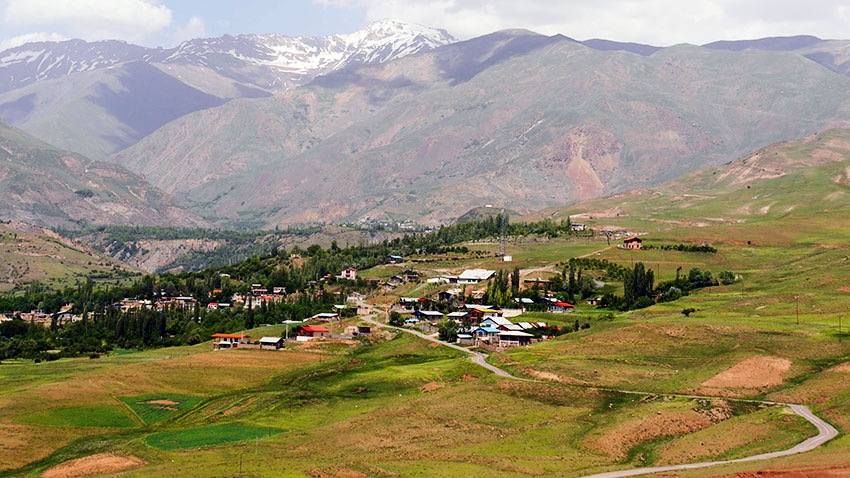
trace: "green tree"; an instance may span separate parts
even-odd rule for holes
[[[391,311],[389,315],[389,324],[393,326],[399,327],[404,325],[404,322],[402,318],[401,314],[395,311]]]

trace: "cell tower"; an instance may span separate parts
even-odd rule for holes
[[[506,255],[506,238],[507,218],[506,213],[504,208],[501,209],[500,240],[500,254],[505,262],[511,262],[513,257]]]

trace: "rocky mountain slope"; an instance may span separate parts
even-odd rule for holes
[[[169,124],[114,158],[208,217],[223,218],[232,225],[266,225],[374,217],[408,217],[427,222],[444,222],[476,206],[491,204],[522,211],[587,199],[635,187],[656,185],[687,172],[727,162],[765,145],[844,124],[850,112],[850,79],[829,70],[795,52],[748,50],[737,52],[682,45],[643,55],[621,50],[598,51],[560,36],[548,37],[525,31],[504,31],[383,64],[347,69],[319,77],[308,85],[271,98],[233,101],[223,106],[188,115]]]
[[[455,41],[446,31],[383,20],[355,33],[322,37],[290,37],[282,35],[246,35],[190,40],[170,49],[149,49],[118,41],[88,42],[75,40],[26,44],[0,53],[0,118],[56,146],[99,160],[134,143],[161,126],[185,114],[220,105],[232,98],[264,97],[305,83],[317,76],[353,65],[386,62]]]
[[[112,153],[135,143],[168,122],[195,111],[221,105],[225,100],[202,92],[146,63],[137,61],[120,64],[110,68],[84,72],[67,77],[43,81],[0,95],[0,116],[33,135],[59,148],[75,152],[94,159],[104,159]]]
[[[209,224],[189,211],[175,205],[169,196],[129,171],[115,164],[93,161],[78,155],[58,150],[0,121],[0,219],[20,221],[48,226],[72,227],[81,222],[106,225],[111,223],[145,225],[202,226]]]
[[[543,218],[564,219],[569,216],[578,221],[588,222],[600,228],[623,228],[651,231],[681,226],[698,226],[703,239],[716,235],[716,241],[744,244],[748,241],[771,244],[786,244],[792,240],[846,247],[846,231],[850,209],[846,200],[850,191],[850,129],[832,129],[801,139],[773,144],[726,164],[688,174],[656,187],[638,189],[569,206],[547,209],[525,216],[525,220],[539,220]]]

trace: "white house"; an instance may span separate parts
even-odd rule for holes
[[[339,278],[347,280],[352,280],[352,281],[357,279],[357,274],[358,270],[354,268],[347,268],[342,271],[342,272]]]
[[[461,284],[476,284],[490,279],[496,272],[492,270],[478,269],[473,269],[471,270],[466,270],[458,276],[457,282]]]
[[[453,312],[448,314],[447,317],[448,319],[457,321],[461,321],[466,318],[469,318],[469,313],[467,312],[463,312],[457,311],[459,312]]]
[[[314,320],[324,322],[329,322],[339,319],[339,315],[336,313],[320,313],[313,316],[307,320]]]
[[[214,349],[221,349],[238,348],[238,345],[245,343],[249,336],[242,334],[228,334],[218,333],[212,335],[213,338],[218,340],[213,342]]]
[[[279,349],[283,347],[283,339],[280,337],[262,337],[259,341],[260,348],[268,347],[269,348]]]
[[[507,319],[503,317],[497,316],[490,316],[485,318],[481,321],[479,325],[483,327],[486,326],[490,326],[496,328],[503,326],[512,325],[512,322]]]
[[[413,314],[420,318],[431,322],[441,320],[444,318],[444,314],[437,311],[418,311]]]

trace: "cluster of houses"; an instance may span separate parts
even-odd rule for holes
[[[256,341],[252,342],[249,336],[242,333],[235,334],[221,333],[212,334],[214,350],[226,349],[245,348],[273,349],[278,350],[284,347],[286,338],[272,336],[265,336]],[[291,340],[302,342],[323,338],[332,338],[332,330],[322,325],[303,325],[295,329]],[[349,338],[357,336],[365,336],[373,333],[373,327],[366,325],[353,325],[345,328],[342,334],[333,336],[335,338]]]
[[[153,309],[159,311],[170,309],[185,310],[193,310],[197,304],[197,300],[192,297],[186,296],[178,296],[176,297],[163,297],[155,301],[143,299],[134,299],[126,298],[112,305],[120,310],[125,313],[132,311]]]
[[[399,273],[394,275],[382,284],[382,288],[385,290],[393,290],[400,286],[410,282],[417,282],[419,279],[419,274],[415,271],[411,269],[407,269]]]
[[[405,320],[405,324],[412,325],[425,321],[434,324],[445,319],[452,320],[461,324],[469,324],[469,328],[462,330],[458,337],[458,343],[473,345],[490,345],[502,348],[531,344],[534,337],[528,330],[547,326],[541,322],[523,322],[513,323],[505,317],[505,311],[495,307],[483,305],[467,305],[463,310],[452,312],[447,315],[437,311],[420,310],[415,312],[412,317]]]
[[[243,304],[243,308],[246,310],[258,307],[263,303],[267,304],[284,302],[286,298],[286,289],[283,287],[274,287],[271,291],[259,284],[252,284],[250,294],[234,294],[231,298],[232,303],[236,303]],[[230,304],[222,304],[218,303],[218,308],[224,308],[225,305],[230,306]]]
[[[449,314],[449,319],[463,323],[466,319],[475,324],[458,334],[458,343],[480,346],[487,345],[503,348],[528,345],[534,340],[534,335],[528,332],[529,330],[547,326],[542,322],[522,322],[514,323],[504,317],[504,312],[496,308],[481,306],[465,312],[461,311]]]
[[[71,312],[74,304],[66,304],[55,314],[50,314],[46,313],[41,309],[35,309],[28,312],[17,311],[9,314],[0,314],[0,323],[14,320],[15,317],[19,317],[26,322],[42,325],[48,327],[52,325],[55,317],[56,319],[56,325],[61,326],[71,323],[83,320],[83,314],[75,314]]]

